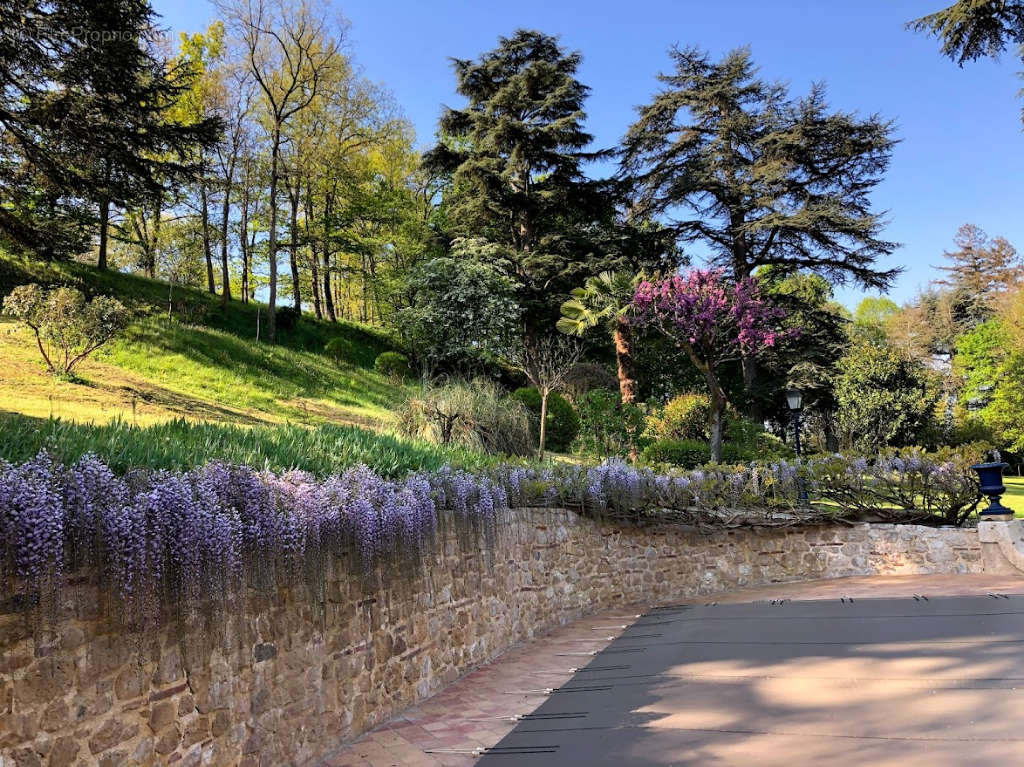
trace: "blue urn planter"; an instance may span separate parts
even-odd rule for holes
[[[1006,489],[1003,483],[1003,470],[1009,466],[1005,462],[988,462],[974,465],[970,467],[978,474],[981,493],[989,498],[989,506],[980,512],[981,519],[995,520],[1012,519],[1014,514],[1013,510],[1002,505],[1000,501],[1001,496],[1005,493]]]

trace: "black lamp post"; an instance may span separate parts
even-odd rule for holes
[[[800,460],[802,452],[800,438],[800,413],[802,409],[802,391],[796,388],[790,388],[786,390],[786,396],[787,404],[792,415],[794,431],[794,442],[795,450],[798,461]],[[798,480],[799,492],[799,501],[803,504],[807,503],[808,497],[804,481],[801,476]]]

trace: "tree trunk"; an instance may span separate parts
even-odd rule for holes
[[[249,283],[249,251],[248,242],[249,210],[249,191],[248,184],[243,181],[244,186],[242,196],[240,236],[240,249],[242,258],[241,277],[241,299],[243,303],[248,303]]]
[[[712,397],[711,402],[710,431],[710,457],[712,463],[721,463],[722,459],[723,442],[724,402],[720,398]]]
[[[314,219],[314,209],[312,195],[312,181],[306,187],[307,191],[304,200],[304,218],[305,244],[307,251],[310,270],[314,312],[317,319],[322,319],[323,315],[320,288],[318,257],[316,249],[316,240],[310,231],[310,224]]]
[[[633,354],[633,336],[632,329],[626,317],[618,317],[614,332],[614,341],[617,363],[617,373],[620,389],[621,401],[625,404],[631,404],[635,402],[638,395],[638,383],[636,378],[635,365]]]
[[[209,212],[207,186],[204,178],[200,185],[201,201],[201,218],[203,245],[206,265],[208,284],[208,292],[212,294],[216,292],[215,287],[210,238]]]
[[[222,289],[222,303],[226,305],[231,298],[228,253],[229,231],[231,177],[233,173],[233,167],[229,172],[229,177],[225,186],[222,207],[222,218],[221,227],[222,231],[221,254]]]
[[[837,453],[840,449],[840,444],[838,435],[835,426],[834,413],[826,411],[822,414],[823,422],[824,438],[826,451],[832,453]]]
[[[273,131],[272,142],[272,155],[269,202],[270,207],[269,216],[268,248],[269,270],[269,290],[267,328],[267,333],[271,342],[275,341],[276,326],[277,264],[277,207],[278,173],[280,146],[280,124],[276,124]]]
[[[156,275],[156,261],[158,252],[160,245],[160,237],[162,217],[162,201],[161,196],[157,196],[155,203],[154,213],[153,234],[147,268],[147,276],[153,279]]]
[[[330,246],[328,238],[329,224],[333,198],[333,194],[329,192],[325,195],[324,206],[322,238],[323,256],[323,294],[325,307],[328,318],[333,322],[337,322],[332,288],[330,262]]]
[[[290,257],[290,266],[293,285],[293,295],[294,307],[297,312],[301,312],[301,300],[297,254],[298,242],[298,230],[297,217],[299,205],[299,197],[298,180],[296,180],[295,190],[289,189],[291,242],[289,251]]]
[[[104,169],[104,194],[99,203],[99,239],[97,265],[98,270],[107,270],[107,265],[108,233],[109,225],[109,217],[111,201],[107,193],[110,177],[110,165],[109,161],[105,160]]]
[[[99,202],[99,239],[97,265],[98,270],[107,270],[107,256],[110,202],[106,197]]]
[[[367,271],[366,254],[361,254],[361,298],[360,321],[364,323],[368,322],[367,284],[367,278],[366,280]]]
[[[311,251],[309,263],[311,276],[312,294],[314,309],[314,313],[317,319],[322,319],[323,315],[321,303],[319,273],[315,251]]]
[[[727,401],[716,374],[711,365],[698,357],[691,345],[682,346],[694,364],[703,375],[707,384],[711,411],[709,424],[711,461],[715,463],[721,463],[724,431],[724,414]]]
[[[329,249],[325,241],[323,256],[323,293],[325,306],[328,318],[333,322],[337,322],[337,318],[333,296],[330,266],[330,258]]]
[[[549,392],[543,388],[541,391],[541,407],[539,433],[539,441],[538,456],[539,460],[543,461],[545,456],[546,422],[547,409]]]

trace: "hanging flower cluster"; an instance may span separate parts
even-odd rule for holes
[[[959,525],[975,506],[979,495],[970,467],[978,451],[967,448],[928,455],[918,450],[889,453],[872,459],[828,456],[798,463],[783,461],[736,466],[715,465],[687,472],[659,472],[614,459],[597,466],[503,466],[483,476],[449,468],[437,472],[411,474],[403,480],[385,480],[363,465],[321,480],[301,471],[277,474],[217,462],[185,473],[140,470],[119,477],[92,455],[66,467],[44,453],[19,466],[0,462],[0,596],[59,588],[63,576],[80,570],[92,573],[117,595],[128,618],[151,619],[168,599],[184,605],[230,597],[249,584],[281,585],[301,573],[323,579],[323,571],[310,566],[334,555],[348,555],[356,576],[368,576],[389,562],[388,573],[412,572],[437,542],[444,524],[487,546],[494,539],[500,512],[515,507],[561,506],[596,515],[618,514],[652,516],[671,511],[676,519],[714,523],[722,510],[747,510],[751,520],[766,519],[781,510],[793,515],[801,481],[813,497],[835,501],[835,514],[890,508],[916,512],[912,519],[939,518]]]
[[[168,593],[181,603],[232,594],[255,579],[272,583],[294,576],[331,553],[352,552],[362,574],[370,573],[385,557],[419,558],[435,540],[439,511],[450,510],[454,519],[493,529],[496,511],[507,506],[505,490],[491,480],[449,470],[431,475],[414,474],[401,481],[388,481],[361,465],[321,481],[302,471],[278,475],[216,462],[188,472],[136,471],[119,478],[92,455],[64,467],[44,452],[19,467],[0,462],[0,592],[8,594],[15,585],[30,591],[58,583],[62,574],[87,567],[132,610],[154,610]]]

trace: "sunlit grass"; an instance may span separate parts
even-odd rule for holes
[[[1002,503],[1012,509],[1015,513],[1015,517],[1020,518],[1024,518],[1024,477],[1016,476],[1006,476],[1004,479],[1004,484],[1007,489],[1006,493],[1002,499]],[[982,501],[982,508],[987,505],[987,501]]]
[[[325,477],[362,462],[384,476],[399,477],[413,470],[436,470],[447,464],[466,469],[480,469],[496,464],[500,459],[457,447],[448,448],[351,426],[325,424],[309,428],[293,424],[245,427],[211,423],[191,423],[180,420],[140,427],[120,421],[98,425],[6,414],[0,416],[0,458],[16,464],[28,460],[44,449],[62,463],[72,463],[86,453],[94,453],[118,474],[139,467],[183,471],[211,461],[220,460],[279,472],[297,468]]]
[[[0,323],[0,411],[104,424],[116,417],[143,426],[176,418],[243,424],[298,422],[307,424],[347,423],[386,428],[392,421],[392,407],[406,392],[373,370],[373,361],[380,352],[394,347],[390,338],[381,331],[346,322],[330,323],[303,318],[294,330],[280,332],[276,345],[255,340],[260,311],[265,330],[265,307],[233,301],[223,306],[219,298],[197,290],[175,287],[175,301],[184,301],[190,308],[167,318],[167,283],[114,272],[102,272],[77,264],[47,265],[0,255],[0,295],[22,282],[69,283],[89,292],[113,295],[130,307],[135,318],[125,334],[80,366],[76,382],[55,381],[43,368],[30,331],[6,320]],[[327,341],[345,337],[350,354],[337,365],[322,352]]]

